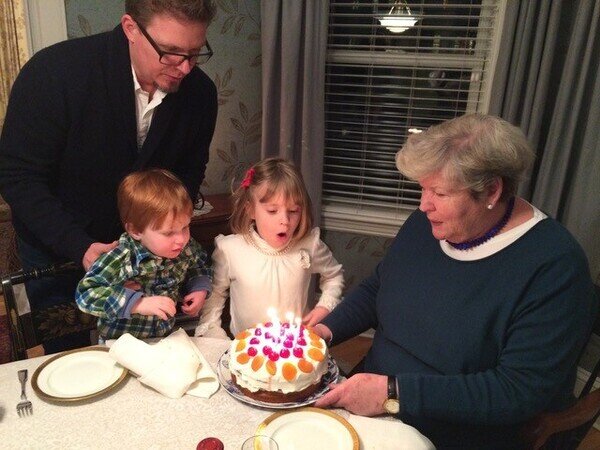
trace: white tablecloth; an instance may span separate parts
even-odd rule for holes
[[[39,399],[31,387],[31,379],[35,370],[48,356],[44,357],[0,365],[0,447],[4,449],[126,449],[194,449],[199,441],[210,436],[219,438],[224,444],[226,450],[240,450],[243,441],[255,433],[257,426],[274,412],[245,404],[228,395],[222,388],[208,400],[187,395],[179,399],[170,399],[145,386],[130,376],[116,389],[100,397],[73,403],[52,403]],[[228,341],[206,338],[194,338],[195,342],[215,370],[219,358],[229,345]],[[33,416],[19,417],[16,412],[16,405],[20,399],[20,387],[17,376],[18,369],[28,369],[27,394],[33,405]],[[410,427],[398,424],[405,427],[408,434],[418,436],[418,432]],[[347,420],[351,414],[342,410],[334,410]]]

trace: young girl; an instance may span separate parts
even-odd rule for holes
[[[213,290],[204,307],[196,335],[226,337],[220,323],[226,297],[230,297],[231,331],[233,335],[257,323],[270,320],[267,311],[274,307],[282,321],[287,313],[293,313],[294,317],[303,317],[303,322],[311,326],[317,324],[339,303],[344,281],[342,267],[334,258],[330,250],[320,239],[320,230],[312,227],[311,203],[301,176],[292,164],[280,158],[267,158],[248,170],[240,186],[233,194],[233,212],[230,223],[234,235],[216,236],[213,257]],[[320,274],[321,297],[315,308],[306,314],[310,279],[312,274]]]

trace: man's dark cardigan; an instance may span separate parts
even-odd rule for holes
[[[110,32],[62,42],[40,51],[24,66],[13,86],[0,143],[0,192],[12,209],[14,227],[19,237],[29,244],[46,252],[51,258],[72,260],[80,264],[87,249],[92,242],[112,242],[121,233],[116,204],[116,190],[122,178],[134,170],[151,167],[158,167],[170,170],[180,178],[194,199],[203,178],[217,114],[217,96],[214,84],[200,69],[195,68],[184,78],[177,93],[168,94],[157,108],[145,144],[137,151],[134,87],[127,40],[120,25]]]

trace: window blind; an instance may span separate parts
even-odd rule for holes
[[[395,167],[395,154],[404,142],[410,130],[422,130],[436,123],[470,112],[487,110],[491,80],[499,39],[499,28],[505,6],[503,0],[430,0],[394,1],[330,0],[325,96],[325,142],[323,188],[323,227],[330,229],[393,237],[402,221],[419,205],[420,189],[418,184],[403,178]],[[386,27],[391,19],[417,20],[413,26],[401,32]]]

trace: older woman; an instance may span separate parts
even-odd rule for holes
[[[438,448],[519,448],[519,430],[524,422],[543,411],[563,409],[572,401],[577,361],[590,333],[597,306],[585,254],[567,230],[516,194],[517,183],[534,158],[521,130],[496,117],[471,114],[434,126],[422,133],[410,136],[397,156],[397,166],[404,175],[419,182],[422,188],[420,207],[405,222],[384,259],[369,278],[363,281],[317,328],[317,332],[336,344],[371,328],[376,329],[373,344],[364,361],[364,372],[334,386],[331,391],[317,402],[316,406],[338,406],[362,415],[392,413],[430,438]]]

